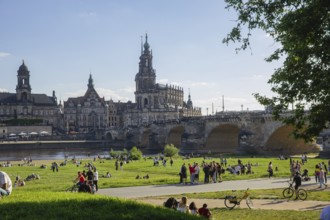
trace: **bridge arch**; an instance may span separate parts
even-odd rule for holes
[[[167,143],[169,144],[173,144],[175,147],[180,148],[182,145],[182,136],[184,132],[185,128],[181,125],[180,126],[176,126],[170,129],[170,130],[167,136]]]
[[[143,147],[149,147],[150,141],[150,135],[152,134],[152,130],[148,128],[149,129],[145,129],[143,130],[140,142],[140,146]]]
[[[207,150],[210,150],[216,152],[227,153],[231,153],[236,152],[239,146],[239,136],[240,130],[238,126],[237,125],[229,124],[223,124],[215,127],[210,132],[207,137],[206,144],[205,146]]]
[[[292,126],[290,126],[284,125],[275,130],[270,136],[267,141],[265,145],[265,150],[271,152],[271,153],[288,154],[301,154],[305,152],[312,152],[316,150],[316,145],[312,143],[305,143],[303,139],[296,139],[291,135],[294,129]]]
[[[111,132],[107,132],[105,136],[105,139],[108,140],[113,140],[113,136],[112,136]]]

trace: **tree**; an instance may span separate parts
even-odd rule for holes
[[[120,154],[120,152],[116,151],[114,151],[111,147],[109,154],[112,158],[117,158]]]
[[[232,8],[238,13],[238,18],[235,26],[223,41],[224,43],[235,42],[239,42],[240,46],[237,50],[244,50],[250,47],[250,39],[252,29],[260,29],[264,31],[273,38],[276,43],[280,43],[280,47],[273,52],[266,60],[269,62],[284,59],[282,67],[276,69],[268,83],[272,85],[272,90],[275,95],[269,98],[256,93],[254,95],[259,102],[264,105],[270,107],[275,118],[282,121],[288,125],[293,125],[295,129],[293,133],[296,138],[303,138],[307,141],[310,141],[329,125],[330,115],[330,6],[330,0],[225,0],[227,4],[226,8]],[[294,106],[293,111],[289,114],[283,114],[288,110],[289,106]]]
[[[130,151],[130,159],[135,160],[137,160],[141,159],[143,155],[141,150],[139,150],[135,145]]]
[[[176,155],[177,153],[178,155],[179,150],[180,149],[178,149],[172,144],[167,144],[166,146],[165,144],[164,151],[164,155],[168,157],[172,157]]]

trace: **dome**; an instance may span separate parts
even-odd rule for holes
[[[18,72],[29,72],[28,68],[27,67],[24,62],[24,59],[23,62],[21,66],[19,68]]]

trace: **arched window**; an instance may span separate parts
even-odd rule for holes
[[[145,107],[148,106],[148,99],[146,97],[144,100],[144,105]]]

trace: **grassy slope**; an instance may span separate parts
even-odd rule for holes
[[[89,217],[93,216],[94,219],[179,219],[188,217],[172,211],[134,203],[95,195],[91,195],[70,193],[59,193],[72,185],[72,181],[76,176],[77,171],[81,171],[86,168],[69,163],[66,167],[60,167],[59,172],[51,172],[50,167],[51,161],[33,161],[37,166],[17,166],[0,168],[9,174],[12,180],[18,175],[24,178],[32,173],[40,174],[41,179],[27,182],[25,187],[15,188],[11,196],[1,200],[0,213],[8,219],[56,219],[60,218],[67,219],[77,218],[77,216]],[[114,160],[106,160],[101,163],[99,161],[95,162],[100,174],[105,174],[108,170],[114,176],[108,179],[104,178],[100,178],[99,182],[100,188],[145,185],[156,184],[177,183],[179,179],[178,173],[183,162],[188,163],[198,162],[200,165],[203,160],[202,158],[195,158],[188,160],[183,160],[177,157],[172,168],[170,165],[154,167],[151,159],[144,161],[136,161],[124,165],[124,171],[114,171]],[[276,219],[280,218],[285,219],[316,219],[320,212],[316,211],[301,212],[289,211],[255,210],[237,209],[229,211],[224,209],[215,209],[213,212],[215,219]],[[223,176],[224,180],[230,180],[254,178],[267,177],[268,173],[266,172],[269,161],[273,161],[273,167],[278,167],[279,171],[274,173],[276,177],[289,177],[288,160],[281,161],[275,158],[241,158],[244,163],[251,162],[254,164],[258,162],[259,166],[252,169],[256,172],[252,175],[235,176],[227,173]],[[310,159],[304,167],[309,169],[310,173],[313,173],[315,164],[326,160],[314,159]],[[136,175],[145,176],[148,173],[151,179],[147,180],[141,179],[135,180]],[[263,190],[263,194],[278,194],[282,191],[271,190],[267,191]],[[228,158],[228,164],[237,164],[237,158]],[[315,194],[315,197],[309,195],[309,199],[318,199],[321,195]],[[42,169],[38,167],[43,163],[47,165],[47,169]],[[218,157],[213,159],[206,159],[207,162],[214,160],[219,163]],[[206,198],[213,196],[201,194],[201,197]],[[329,196],[325,196],[323,200],[330,201]],[[221,194],[214,193],[214,196],[223,197]],[[83,164],[92,160],[84,159]]]

